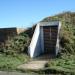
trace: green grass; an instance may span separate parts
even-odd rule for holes
[[[75,55],[72,55],[68,54],[68,55],[65,54],[63,55],[59,58],[51,59],[46,65],[46,67],[51,69],[54,70],[61,72],[72,73],[74,73],[75,75]]]
[[[9,71],[16,70],[18,65],[25,63],[29,60],[29,57],[27,55],[23,54],[19,54],[15,56],[7,55],[9,56],[3,55],[5,54],[0,54],[0,70],[5,70]]]

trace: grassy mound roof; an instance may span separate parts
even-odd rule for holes
[[[62,24],[60,34],[60,44],[62,51],[68,53],[73,53],[71,54],[75,53],[75,12],[63,12],[65,13],[61,13],[57,15],[44,18],[41,22],[45,22],[56,21],[61,21]],[[26,31],[24,32],[28,34],[31,39],[34,32],[35,26],[37,25],[34,25],[34,26],[30,28]]]

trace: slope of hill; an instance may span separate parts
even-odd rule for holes
[[[61,21],[62,27],[61,25],[60,38],[60,44],[62,51],[68,53],[73,53],[71,54],[75,53],[75,45],[74,47],[75,41],[75,12],[62,12],[64,13],[57,14],[57,15],[44,18],[41,22],[45,22],[56,21]],[[34,26],[28,29],[23,33],[27,33],[25,34],[29,35],[30,39],[31,39],[35,29],[36,25],[34,25]]]
[[[44,18],[42,21],[43,22],[57,21],[61,21],[62,24],[60,34],[60,41],[61,51],[67,53],[75,54],[75,12],[65,12],[63,13],[57,14],[57,15]],[[35,25],[33,26],[32,27],[27,29],[27,30],[24,31],[26,32],[21,33],[22,35],[27,34],[31,41],[31,37],[32,38],[36,25]],[[30,41],[29,40],[29,42],[30,42]]]

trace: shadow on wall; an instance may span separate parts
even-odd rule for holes
[[[39,34],[36,44],[33,55],[33,58],[35,58],[43,53],[41,47],[41,41],[40,34]]]

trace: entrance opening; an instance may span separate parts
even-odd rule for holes
[[[60,42],[59,35],[61,24],[61,22],[57,21],[52,21],[50,22],[41,22],[36,25],[33,36],[32,35],[32,39],[30,45],[28,47],[28,52],[31,58],[34,58],[39,56],[43,54],[43,55],[47,55],[48,58],[48,55],[56,57],[54,56],[58,56],[57,55],[60,49],[59,40]]]
[[[57,36],[58,30],[58,26],[43,26],[43,30],[44,40],[44,54],[50,54],[54,55],[55,53],[56,46]]]

